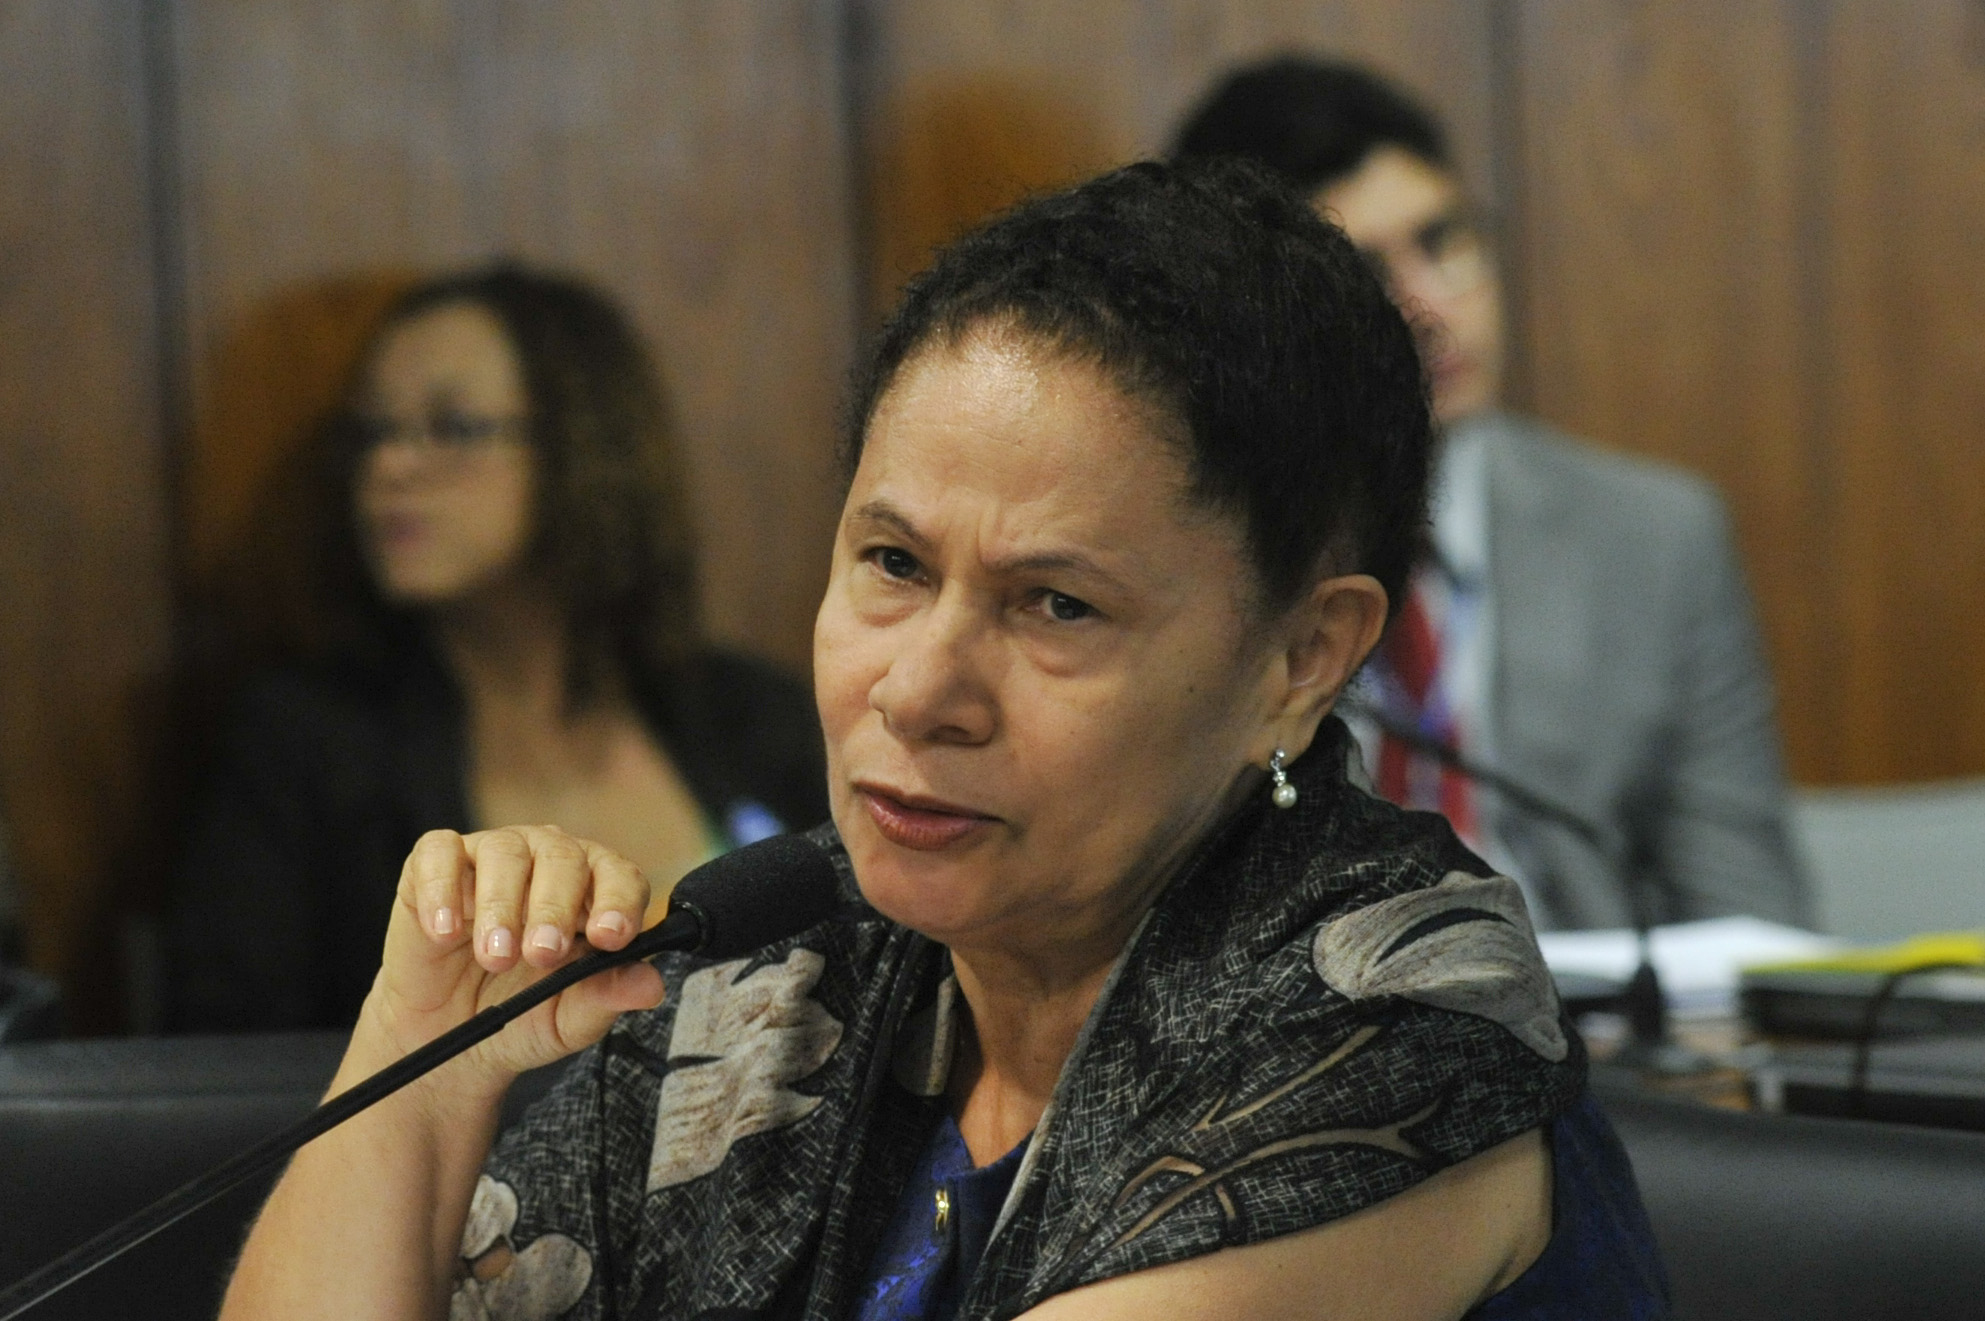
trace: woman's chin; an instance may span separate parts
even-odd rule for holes
[[[955,860],[935,859],[927,855],[900,856],[902,851],[884,841],[875,840],[870,847],[853,851],[856,876],[864,899],[887,919],[942,943],[951,943],[959,934],[970,931],[983,917],[981,869]]]
[[[434,569],[424,564],[401,565],[388,563],[375,569],[375,578],[380,597],[390,605],[405,609],[418,609],[445,605],[463,595],[460,575]]]

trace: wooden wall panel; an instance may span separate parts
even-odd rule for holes
[[[1541,415],[1597,442],[1678,463],[1714,479],[1730,499],[1774,660],[1791,763],[1800,778],[1835,779],[1845,770],[1831,736],[1838,686],[1833,645],[1834,555],[1823,539],[1826,497],[1808,317],[1805,133],[1799,6],[1783,2],[1731,5],[1718,0],[1539,0],[1516,9],[1514,85],[1519,89],[1520,226],[1509,238],[1524,279],[1511,301],[1511,319],[1528,351],[1528,404]]]
[[[1162,150],[1180,118],[1222,72],[1241,61],[1289,49],[1335,52],[1371,61],[1421,91],[1452,123],[1458,151],[1488,197],[1498,196],[1490,164],[1491,10],[1487,0],[1097,0],[1074,5],[1057,0],[869,0],[861,5],[859,105],[866,188],[871,302],[885,310],[903,280],[923,265],[931,248],[1018,196]]]
[[[830,433],[853,322],[851,221],[841,109],[839,7],[824,0],[764,0],[748,5],[512,0],[178,0],[175,44],[193,425],[188,484],[189,545],[196,570],[213,565],[242,534],[257,491],[303,419],[329,399],[359,331],[383,295],[408,275],[504,254],[579,272],[624,299],[657,350],[688,445],[705,535],[708,618],[717,635],[803,665],[835,507]]]
[[[579,271],[624,298],[655,345],[677,401],[704,521],[711,624],[720,636],[802,664],[833,513],[831,420],[851,337],[936,243],[1022,192],[1155,151],[1208,81],[1234,62],[1288,47],[1339,51],[1393,70],[1451,120],[1465,171],[1505,215],[1523,403],[1602,443],[1681,462],[1729,492],[1778,670],[1794,772],[1807,781],[1877,781],[1985,772],[1985,444],[1985,294],[1976,235],[1985,206],[1985,5],[1973,0],[1113,0],[769,0],[722,6],[679,0],[9,0],[0,10],[0,510],[0,797],[26,882],[35,961],[69,974],[89,1024],[110,1012],[99,962],[111,884],[142,811],[148,700],[172,658],[174,541],[196,579],[241,541],[276,462],[334,390],[365,323],[412,275],[504,253]],[[191,420],[183,451],[166,452],[181,395]]]
[[[1972,0],[1834,0],[1820,46],[1820,115],[1826,146],[1817,205],[1824,238],[1823,400],[1832,420],[1825,456],[1836,497],[1822,539],[1839,565],[1842,626],[1839,687],[1827,695],[1848,777],[1875,780],[1985,773],[1985,475],[1985,129],[1985,7]]]
[[[13,0],[0,12],[0,323],[0,809],[9,821],[23,887],[32,960],[70,980],[77,1025],[99,1027],[117,1011],[108,971],[118,929],[106,916],[108,880],[131,841],[149,702],[168,663],[171,600],[167,520],[169,485],[159,429],[145,146],[147,133],[142,28],[138,0]]]

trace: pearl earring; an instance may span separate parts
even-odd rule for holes
[[[1269,768],[1274,784],[1271,796],[1272,801],[1277,808],[1286,809],[1293,807],[1298,798],[1298,790],[1288,779],[1284,766],[1287,753],[1279,746],[1272,754]]]

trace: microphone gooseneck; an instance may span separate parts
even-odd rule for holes
[[[1665,1072],[1693,1072],[1696,1061],[1683,1060],[1670,1035],[1666,1000],[1652,956],[1652,923],[1635,871],[1616,856],[1601,827],[1584,815],[1489,766],[1477,763],[1451,744],[1427,734],[1374,703],[1347,696],[1338,703],[1348,713],[1367,719],[1389,736],[1503,796],[1513,804],[1571,831],[1608,861],[1626,899],[1639,959],[1637,968],[1617,998],[1629,1030],[1628,1060]]]
[[[688,874],[675,886],[666,918],[618,951],[596,951],[567,964],[318,1106],[308,1115],[0,1291],[0,1321],[8,1321],[251,1178],[275,1166],[305,1144],[503,1029],[507,1024],[567,988],[598,973],[673,950],[715,958],[735,957],[798,934],[832,917],[841,904],[839,877],[825,850],[805,836],[785,834],[724,854]]]

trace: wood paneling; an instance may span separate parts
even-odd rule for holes
[[[1839,567],[1842,626],[1839,689],[1828,694],[1843,769],[1852,780],[1883,780],[1985,772],[1985,475],[1985,178],[1985,7],[1973,0],[1834,0],[1820,44],[1819,116],[1827,149],[1817,202],[1823,227],[1823,398],[1831,418],[1826,456],[1836,496],[1823,534]]]
[[[1420,90],[1452,123],[1458,150],[1489,197],[1497,197],[1488,132],[1492,80],[1489,6],[1480,0],[1093,0],[1076,5],[1048,0],[872,0],[863,6],[858,83],[870,248],[870,297],[875,310],[885,310],[903,280],[923,265],[931,248],[1023,194],[1163,150],[1178,122],[1219,73],[1239,62],[1287,49],[1331,51],[1371,61]]]
[[[512,0],[181,0],[175,7],[186,297],[194,425],[187,486],[189,543],[196,571],[224,558],[299,423],[331,397],[358,332],[383,293],[406,276],[505,254],[581,273],[626,302],[656,350],[688,445],[704,533],[708,619],[716,635],[803,665],[836,502],[830,430],[852,329],[853,277],[836,6],[819,0],[766,0],[748,5]]]
[[[147,223],[146,107],[142,28],[137,0],[13,0],[0,13],[0,301],[0,799],[16,845],[33,962],[67,976],[79,1026],[99,1026],[116,1010],[108,972],[118,930],[105,911],[113,860],[122,860],[136,812],[148,702],[168,663],[171,600],[167,521],[169,483],[159,431],[150,239]]]
[[[1514,84],[1519,90],[1520,226],[1508,238],[1524,277],[1511,302],[1511,320],[1528,353],[1528,406],[1577,434],[1688,467],[1713,479],[1730,499],[1780,684],[1782,716],[1792,764],[1807,779],[1839,772],[1829,731],[1837,688],[1832,642],[1833,556],[1819,541],[1826,498],[1805,300],[1806,195],[1797,5],[1779,3],[1731,5],[1712,0],[1596,0],[1582,4],[1530,3],[1517,9]]]
[[[1794,771],[1802,780],[1855,782],[1985,772],[1985,445],[1985,293],[1976,234],[1985,206],[1985,4],[1978,0],[1091,0],[767,0],[726,6],[675,0],[9,0],[0,14],[0,524],[0,803],[15,832],[37,963],[68,972],[89,1020],[103,1017],[106,985],[79,951],[106,943],[109,880],[143,811],[144,703],[171,661],[175,565],[201,580],[239,546],[297,432],[330,398],[381,300],[413,276],[504,253],[579,272],[624,299],[654,345],[678,406],[704,528],[710,623],[718,636],[802,664],[835,504],[830,431],[850,339],[936,244],[1021,193],[1156,151],[1209,81],[1235,62],[1289,47],[1339,52],[1393,71],[1450,120],[1465,173],[1504,214],[1521,403],[1601,443],[1684,463],[1729,493],[1778,671]],[[181,400],[189,421],[182,452],[165,446]]]
[[[1530,360],[1529,404],[1575,431],[1704,472],[1730,496],[1775,661],[1792,772],[1801,781],[1867,783],[1985,773],[1985,690],[1975,658],[1985,650],[1985,308],[1977,217],[1985,211],[1985,12],[1975,0],[1781,2],[1729,7],[1709,0],[1638,0],[1572,5],[1536,1],[1515,9],[1524,285],[1515,313]]]

